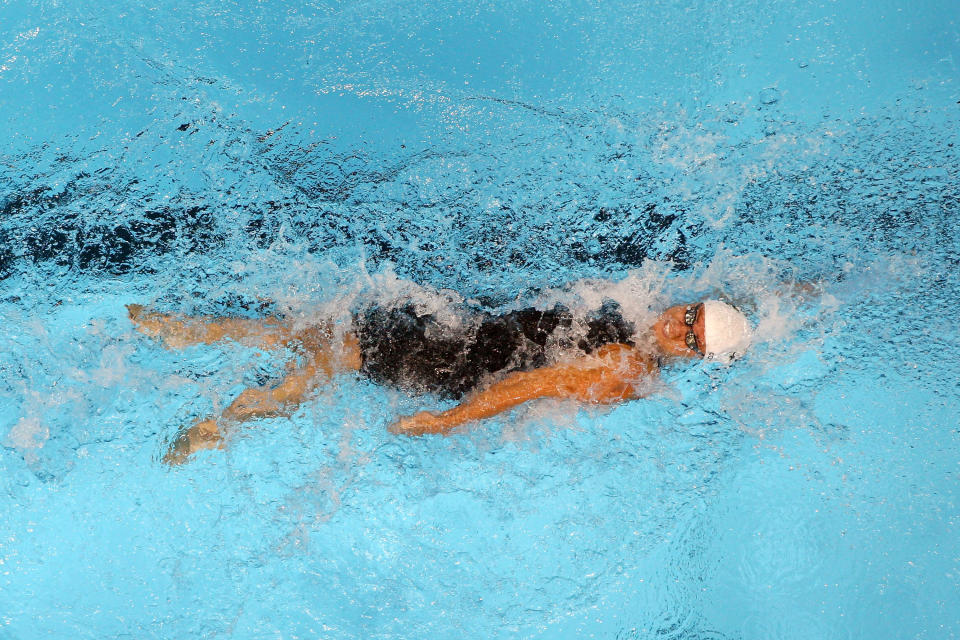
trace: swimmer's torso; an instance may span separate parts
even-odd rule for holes
[[[466,312],[467,317],[455,327],[443,324],[432,314],[418,312],[412,303],[391,307],[374,306],[354,314],[353,327],[358,339],[361,355],[361,372],[374,381],[420,392],[431,392],[452,398],[459,398],[490,380],[515,371],[527,371],[548,365],[561,353],[589,354],[606,344],[633,344],[634,326],[623,319],[618,304],[608,302],[600,309],[581,318],[560,305],[548,310],[529,308],[496,315],[478,311]]]

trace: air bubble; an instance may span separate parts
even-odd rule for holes
[[[779,90],[774,87],[769,87],[762,90],[759,95],[761,103],[764,105],[771,105],[777,103],[780,99],[781,95]]]

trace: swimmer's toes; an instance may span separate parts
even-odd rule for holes
[[[139,304],[126,304],[129,318],[136,330],[149,336],[155,336],[159,331],[159,327],[154,314],[149,313],[144,306]]]
[[[135,330],[149,337],[161,339],[167,348],[181,348],[190,343],[181,338],[177,331],[177,325],[167,317],[154,311],[147,310],[143,305],[132,304],[127,306],[129,316]]]

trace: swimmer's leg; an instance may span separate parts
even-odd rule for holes
[[[224,432],[234,425],[255,418],[285,416],[292,414],[301,403],[318,384],[338,372],[359,370],[361,361],[359,347],[356,337],[350,332],[338,340],[327,327],[315,327],[294,334],[294,338],[306,354],[306,363],[299,366],[288,365],[289,373],[276,386],[253,388],[243,391],[224,411],[220,418],[203,420],[178,434],[162,461],[171,464],[182,464],[193,452],[206,449],[223,448]]]
[[[237,318],[216,318],[208,316],[188,316],[162,313],[145,309],[142,305],[132,304],[127,306],[129,316],[138,331],[148,336],[161,338],[167,348],[181,348],[195,344],[209,344],[225,339],[241,341],[252,346],[268,349],[286,346],[294,336],[294,332],[288,325],[273,317],[259,319]]]

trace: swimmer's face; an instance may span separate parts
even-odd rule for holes
[[[652,331],[659,347],[665,354],[670,355],[689,357],[703,357],[695,349],[688,345],[687,333],[692,332],[696,340],[695,344],[702,352],[705,347],[704,326],[704,313],[701,305],[696,304],[674,306],[663,312],[652,327]],[[688,309],[692,313],[696,312],[696,317],[691,327],[686,323]]]

